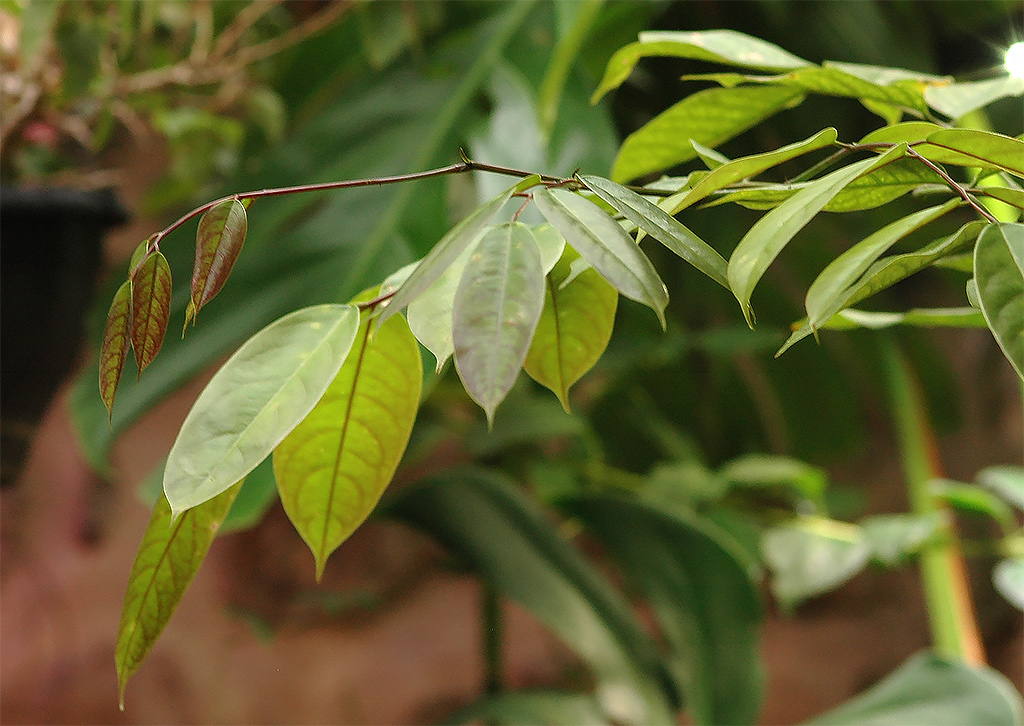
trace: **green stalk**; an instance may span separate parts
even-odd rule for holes
[[[920,557],[921,575],[933,646],[935,652],[948,658],[975,664],[984,664],[984,655],[969,593],[963,559],[953,527],[949,524],[948,536],[941,538],[941,542],[925,550]],[[892,337],[881,337],[881,357],[899,443],[911,509],[915,514],[926,515],[941,508],[927,488],[929,480],[942,476],[941,466],[919,386],[905,358]]]

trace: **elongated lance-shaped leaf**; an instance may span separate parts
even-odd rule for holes
[[[835,171],[816,181],[766,214],[744,235],[731,255],[728,266],[728,278],[730,286],[739,302],[748,325],[753,327],[754,319],[750,298],[754,288],[769,266],[790,240],[834,197],[848,184],[860,176],[903,156],[906,152],[905,145],[898,145],[877,158],[864,160]]]
[[[327,558],[370,514],[390,481],[408,442],[418,407],[423,372],[419,347],[403,316],[392,317],[375,333],[370,312],[364,311],[351,353],[322,398],[297,427],[276,448],[273,455],[274,471],[284,510],[314,555],[317,580],[321,578]],[[352,302],[368,301],[375,292],[364,294]]]
[[[971,129],[942,129],[929,135],[925,143],[914,147],[920,154],[933,161],[962,166],[998,169],[1012,173],[1020,177],[1024,177],[1024,140],[986,131]]]
[[[563,286],[570,273],[571,263],[580,256],[568,245],[560,260],[547,276],[544,305],[531,345],[524,363],[524,370],[535,380],[550,389],[557,395],[565,410],[569,411],[568,391],[573,384],[594,366],[606,348],[613,329],[619,293],[596,270],[589,268]]]
[[[668,302],[667,289],[650,261],[634,241],[612,218],[596,205],[576,194],[561,189],[544,189],[534,191],[534,200],[539,210],[575,250],[624,296],[646,305],[655,311],[663,328],[665,327],[664,310]]]
[[[247,219],[245,206],[237,197],[220,203],[203,214],[198,226],[195,259],[191,281],[191,295],[185,318],[185,327],[194,320],[199,310],[213,298],[224,285],[243,246],[247,231]]]
[[[108,417],[112,417],[112,410],[116,392],[127,356],[130,345],[131,311],[131,281],[125,281],[118,289],[111,303],[106,322],[100,354],[99,375],[99,386],[102,399],[108,411]]]
[[[1002,77],[979,81],[930,85],[924,89],[924,97],[930,107],[953,119],[957,119],[1002,98],[1024,95],[1024,78],[1007,75]]]
[[[379,316],[377,326],[381,326],[392,315],[401,310],[425,291],[459,256],[465,250],[478,241],[480,235],[487,227],[516,190],[519,184],[510,187],[494,198],[479,207],[450,230],[431,250],[406,280]]]
[[[583,174],[579,179],[601,199],[618,211],[631,222],[683,259],[724,287],[730,289],[726,275],[727,264],[724,258],[713,248],[660,207],[633,191],[607,179]]]
[[[837,257],[822,271],[809,288],[806,297],[806,307],[808,315],[808,323],[813,330],[835,315],[844,301],[847,290],[868,268],[877,259],[894,244],[905,236],[931,222],[958,206],[960,200],[951,200],[944,204],[921,210],[886,226],[872,234]]]
[[[440,372],[445,363],[454,352],[453,331],[453,309],[456,290],[465,270],[467,262],[476,248],[471,244],[452,262],[428,288],[409,304],[407,311],[408,322],[411,330],[420,343],[434,355],[436,362],[436,371]]]
[[[453,334],[456,368],[468,393],[484,410],[490,425],[496,408],[511,388],[526,357],[544,303],[544,281],[538,249],[529,227],[516,221],[493,228],[484,235],[468,262],[455,296],[453,311]]]
[[[155,233],[139,244],[132,253],[128,266],[128,279],[131,279],[142,263],[153,252],[151,245],[157,237],[159,233]]]
[[[537,243],[541,261],[543,275],[549,274],[561,258],[565,248],[565,239],[548,223],[532,226],[531,231]]]
[[[273,322],[245,342],[214,375],[189,412],[169,454],[164,476],[164,489],[175,518],[183,511],[213,498],[252,471],[313,409],[337,374],[352,346],[359,323],[358,309],[350,305],[319,305],[298,310]]]
[[[736,159],[719,166],[701,180],[690,189],[663,200],[659,205],[671,214],[675,214],[696,202],[721,189],[738,181],[752,177],[789,160],[818,149],[834,144],[837,139],[837,130],[831,127],[823,130],[808,139],[782,147],[772,152]]]
[[[975,248],[974,269],[979,301],[988,326],[1003,352],[1019,376],[1024,380],[1024,224],[1010,223],[987,226],[980,234]]]
[[[172,286],[170,266],[162,253],[157,251],[152,253],[139,265],[131,279],[132,308],[131,313],[131,338],[140,377],[142,372],[156,356],[163,342],[169,321]]]
[[[986,327],[986,322],[981,312],[970,306],[954,308],[918,308],[903,312],[866,311],[850,308],[846,308],[822,323],[820,327],[836,330],[845,330],[863,327],[875,330],[900,325],[915,327],[959,327],[982,328]]]
[[[166,497],[161,496],[156,504],[131,571],[124,600],[115,651],[115,661],[118,679],[120,707],[124,709],[124,694],[127,681],[138,669],[166,625],[206,555],[220,525],[227,515],[242,483],[238,482],[214,498],[174,520]]]

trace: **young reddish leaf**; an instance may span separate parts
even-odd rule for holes
[[[131,309],[131,281],[125,281],[116,292],[109,310],[101,348],[99,370],[99,386],[102,399],[108,411],[108,418],[112,416],[112,407],[127,355],[130,343]]]
[[[132,285],[131,338],[137,364],[140,375],[156,356],[162,344],[169,320],[172,285],[170,266],[163,254],[158,251],[151,254],[139,265],[131,279]]]
[[[419,347],[404,317],[397,314],[376,330],[370,313],[364,310],[350,354],[319,402],[275,449],[273,459],[275,476],[285,511],[314,555],[317,580],[322,574],[327,558],[370,514],[390,481],[408,442],[419,403],[422,378],[422,361]],[[357,298],[356,302],[372,299],[370,291]]]
[[[162,495],[155,506],[130,574],[124,601],[115,652],[115,662],[118,678],[120,708],[124,708],[124,692],[127,681],[138,669],[166,625],[204,558],[221,523],[227,515],[243,482],[239,482],[214,498],[189,510],[172,522],[171,510],[166,497]]]
[[[129,262],[128,269],[128,279],[133,278],[141,263],[148,257],[151,252],[150,246],[158,234],[154,234],[139,244],[134,250]]]
[[[194,320],[199,310],[215,296],[223,286],[243,246],[247,231],[247,220],[245,206],[236,197],[214,206],[203,215],[198,225],[195,260],[191,283],[191,298],[186,313],[185,325]]]
[[[594,268],[588,268],[566,285],[572,262],[580,256],[567,246],[562,257],[547,277],[544,307],[524,364],[524,370],[535,380],[553,391],[559,398],[565,410],[569,412],[568,389],[597,362],[607,345],[613,328],[618,297],[617,291]]]

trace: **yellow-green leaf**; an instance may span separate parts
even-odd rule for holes
[[[108,416],[112,416],[112,408],[116,392],[127,356],[130,343],[131,311],[131,282],[126,280],[119,288],[112,301],[108,314],[101,347],[99,370],[99,386],[102,399],[108,411]]]
[[[419,402],[422,377],[421,351],[403,316],[393,316],[375,331],[369,312],[363,312],[351,353],[319,402],[298,426],[275,448],[273,460],[282,506],[315,557],[317,579],[321,576],[328,556],[367,518],[390,481],[408,442]],[[366,292],[357,301],[371,299]]]
[[[138,669],[166,625],[204,558],[221,523],[227,515],[241,486],[240,481],[216,497],[188,511],[172,523],[171,509],[166,497],[162,495],[156,504],[131,571],[123,605],[115,652],[115,662],[118,678],[120,704],[123,709],[125,687],[128,680]]]
[[[131,313],[131,339],[139,374],[149,365],[156,356],[162,344],[169,320],[172,285],[170,266],[163,254],[158,251],[145,258],[134,272],[131,279],[132,308]]]
[[[565,410],[569,411],[568,392],[570,387],[592,367],[604,352],[612,333],[619,294],[595,269],[589,267],[565,286],[561,287],[570,274],[571,262],[580,257],[572,248],[566,247],[561,258],[547,277],[544,306],[523,369],[535,380],[553,391],[559,398]]]

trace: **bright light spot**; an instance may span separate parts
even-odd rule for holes
[[[1004,62],[1005,67],[1009,74],[1017,78],[1024,79],[1024,42],[1016,42],[1007,49]]]

